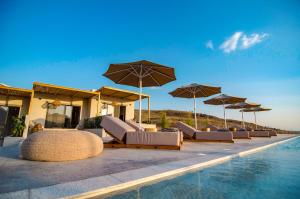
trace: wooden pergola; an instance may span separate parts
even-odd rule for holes
[[[82,98],[90,98],[96,96],[98,96],[98,100],[97,113],[100,114],[100,104],[101,96],[106,97],[113,99],[120,99],[126,101],[135,101],[139,100],[139,93],[131,91],[116,88],[105,86],[95,91],[82,90],[78,89],[61,86],[60,86],[38,82],[34,82],[33,85],[32,98],[34,94],[34,92],[46,93],[44,94],[61,95],[71,97],[71,99],[75,97]],[[145,94],[142,94],[142,99],[146,99],[147,97],[148,103],[148,118],[150,122],[150,96]]]
[[[131,91],[105,86],[97,90],[99,92],[101,96],[106,97],[120,99],[126,101],[135,101],[139,100],[139,94],[140,93]],[[150,121],[150,116],[151,118],[150,111],[150,95],[144,94],[141,95],[142,99],[147,99],[148,105],[148,121]]]
[[[6,96],[6,100],[5,104],[6,106],[8,105],[9,97],[12,96],[22,97],[29,98],[31,97],[33,91],[28,89],[19,88],[6,86],[0,85],[0,95],[2,95]]]

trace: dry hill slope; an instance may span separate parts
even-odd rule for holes
[[[189,122],[193,122],[193,113],[191,112],[186,111],[170,110],[151,110],[151,123],[155,123],[159,127],[161,127],[161,114],[166,113],[167,118],[170,124],[170,126],[174,126],[177,120],[178,121]],[[214,116],[203,114],[197,114],[198,121],[198,127],[205,128],[209,125],[213,125],[218,127],[219,128],[224,128],[224,120],[220,118]],[[238,120],[234,120],[228,119],[227,121],[228,127],[242,127],[242,122]],[[142,121],[146,122],[148,119],[148,115],[146,110],[142,110]],[[256,126],[252,123],[250,123],[246,122],[246,126],[249,127],[253,128]],[[138,118],[138,110],[135,110],[135,118]],[[276,129],[282,133],[288,133],[288,131],[285,131]],[[266,127],[258,126],[258,128],[264,128]]]

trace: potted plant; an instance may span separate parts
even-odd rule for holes
[[[23,132],[26,126],[25,123],[25,119],[24,117],[20,118],[16,117],[13,117],[12,128],[12,133],[13,137],[21,137],[23,134]]]

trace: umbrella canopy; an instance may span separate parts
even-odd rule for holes
[[[226,109],[237,109],[250,108],[259,107],[260,105],[260,104],[245,102],[239,102],[241,103],[237,103],[226,106]],[[244,116],[242,111],[241,114],[242,112],[242,122],[244,129],[246,128],[244,120]]]
[[[218,105],[232,104],[236,103],[245,102],[246,98],[237,97],[233,96],[230,96],[225,94],[221,94],[221,95],[215,97],[208,100],[204,101],[205,104]]]
[[[194,113],[195,127],[197,130],[197,126],[196,107],[196,98],[212,96],[211,95],[217,94],[221,92],[221,87],[216,87],[204,85],[196,84],[198,83],[194,83],[189,85],[180,87],[169,93],[171,95],[174,97],[189,98],[193,98],[194,100]]]
[[[273,109],[271,109],[262,107],[258,106],[260,107],[246,108],[239,111],[242,112],[252,112],[254,113],[254,117],[255,121],[254,120],[255,124],[255,129],[257,129],[257,123],[256,116],[256,112],[269,111]]]
[[[260,105],[260,104],[245,102],[239,102],[241,103],[237,103],[226,106],[226,109],[239,109],[250,108],[259,107]]]
[[[208,100],[204,101],[205,104],[218,105],[223,105],[224,121],[224,126],[227,130],[226,112],[225,111],[225,104],[233,104],[243,102],[245,102],[246,98],[237,97],[233,96],[230,96],[225,94],[221,94],[221,95],[215,97]]]
[[[253,108],[248,108],[240,110],[242,112],[257,112],[268,111],[273,110],[269,108],[259,107],[255,107]]]
[[[118,84],[128,85],[140,88],[139,105],[139,124],[141,128],[141,99],[142,87],[146,87],[161,86],[172,81],[176,80],[174,68],[162,65],[144,60],[139,61],[126,63],[112,64],[111,63],[108,69],[103,75]]]

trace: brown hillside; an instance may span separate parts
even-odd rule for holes
[[[189,122],[193,122],[193,113],[191,112],[186,111],[170,110],[151,110],[151,123],[152,123],[156,124],[160,129],[161,125],[161,115],[166,112],[166,115],[171,127],[178,121],[182,121],[187,123]],[[203,114],[197,114],[197,117],[198,127],[202,128],[206,128],[208,124],[209,125],[213,125],[218,127],[219,128],[224,128],[224,120],[220,118],[214,116]],[[227,121],[228,127],[242,127],[242,122],[238,120],[234,120],[228,119]],[[147,122],[148,118],[148,113],[145,109],[142,112],[142,120],[143,122]],[[250,123],[246,122],[246,126],[249,127],[253,128],[256,126],[252,123]],[[135,110],[135,118],[138,118],[138,110]],[[289,132],[277,129],[276,130],[281,132],[282,133],[289,133]],[[258,126],[258,128],[264,128],[266,127]]]

